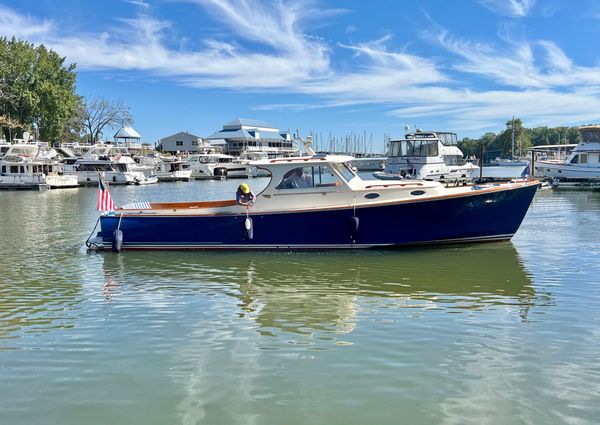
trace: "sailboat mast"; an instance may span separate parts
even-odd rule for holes
[[[514,159],[515,149],[514,143],[515,141],[515,128],[514,124],[515,124],[514,120],[514,116],[513,115],[512,122],[512,126],[511,124],[512,129],[512,133],[511,154],[511,160]]]

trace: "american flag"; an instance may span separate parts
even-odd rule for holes
[[[98,189],[97,210],[100,211],[115,211],[116,207],[112,199],[108,189],[107,185],[102,176],[99,173],[99,185]]]

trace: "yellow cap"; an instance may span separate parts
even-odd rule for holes
[[[240,189],[242,193],[246,194],[250,192],[250,189],[248,184],[244,183],[240,185],[239,188]]]

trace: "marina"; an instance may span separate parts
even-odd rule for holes
[[[254,416],[274,418],[297,417],[302,422],[352,423],[389,422],[400,416],[415,424],[467,422],[497,418],[497,423],[534,422],[561,424],[566,418],[592,424],[600,413],[596,400],[598,339],[594,337],[600,312],[599,261],[600,197],[594,192],[539,191],[517,234],[509,242],[404,249],[397,251],[259,252],[159,252],[88,253],[83,243],[97,218],[95,187],[64,191],[0,192],[0,225],[3,230],[0,332],[1,393],[0,408],[3,423],[123,422],[135,416],[134,423],[211,422],[244,423]],[[151,199],[162,203],[195,198],[200,192],[206,200],[220,200],[223,193],[234,194],[240,180],[200,180],[187,183],[110,187],[116,204]],[[246,180],[259,193],[268,178]]]

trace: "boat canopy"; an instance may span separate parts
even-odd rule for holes
[[[412,140],[416,139],[423,140],[421,139],[439,140],[442,144],[447,145],[454,145],[458,144],[458,139],[456,133],[448,132],[440,132],[422,131],[418,131],[413,133],[407,133],[404,138]]]
[[[328,187],[335,188],[342,186],[348,186],[353,179],[361,179],[349,164],[355,157],[344,155],[335,155],[317,154],[312,156],[268,159],[251,161],[250,165],[267,170],[271,175],[271,180],[265,191],[266,192],[290,189],[309,189],[317,188],[321,190]]]
[[[580,135],[583,142],[588,143],[600,143],[600,125],[593,125],[589,126],[583,126],[579,128]]]

